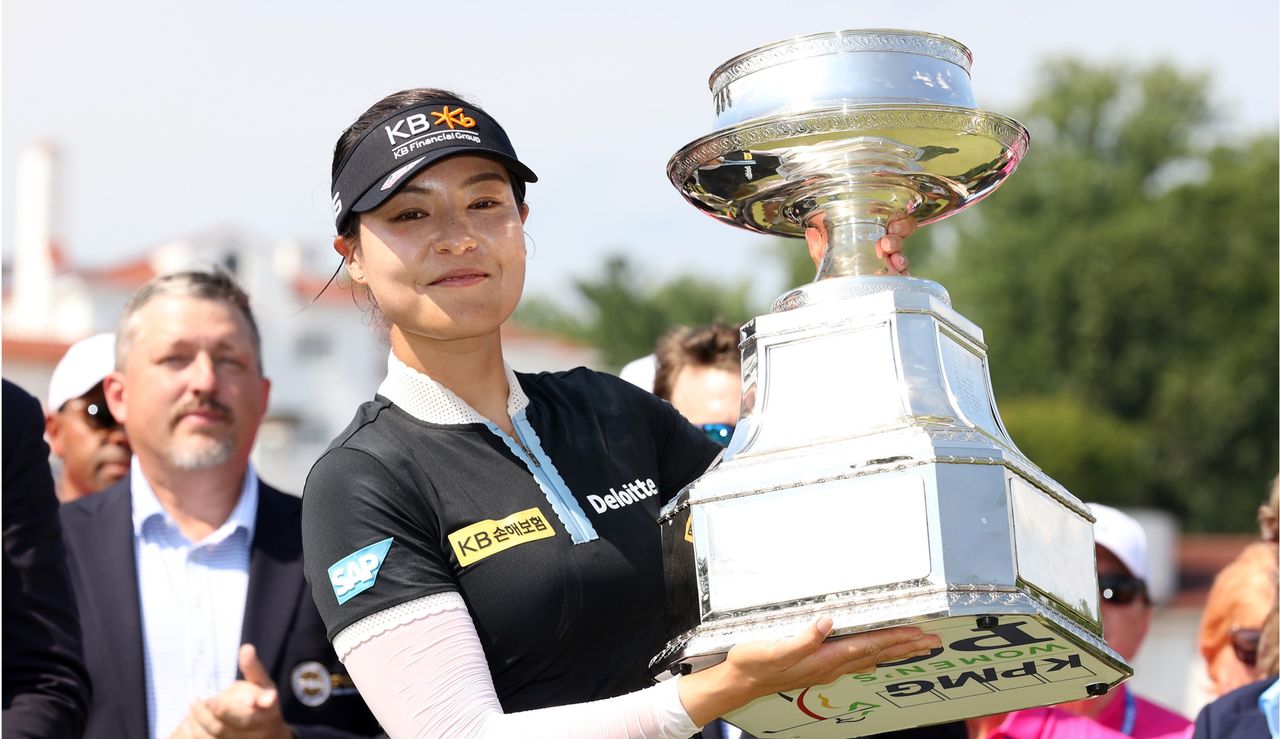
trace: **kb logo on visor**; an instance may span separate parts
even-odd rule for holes
[[[432,125],[425,114],[417,113],[398,120],[392,125],[383,126],[390,144],[397,144],[399,140],[412,138],[430,130]],[[475,119],[466,115],[462,108],[451,108],[447,105],[440,111],[434,111],[430,113],[436,125],[444,125],[451,129],[456,127],[473,128],[476,124]]]
[[[466,116],[462,108],[450,110],[449,106],[445,106],[441,112],[432,112],[431,114],[435,119],[437,125],[445,124],[451,129],[455,129],[455,124],[464,128],[471,128],[475,126],[477,122],[473,118]]]

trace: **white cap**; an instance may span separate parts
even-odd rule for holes
[[[627,363],[620,371],[618,376],[634,385],[651,392],[653,391],[657,361],[655,355],[650,354]]]
[[[1094,538],[1096,545],[1106,549],[1119,559],[1132,575],[1146,582],[1149,578],[1147,555],[1147,537],[1140,523],[1132,517],[1114,508],[1102,504],[1090,503],[1089,507],[1096,520],[1094,527]]]
[[[47,407],[50,412],[56,412],[68,401],[84,395],[115,369],[115,337],[113,333],[102,333],[81,340],[73,344],[55,367],[51,377],[47,399]]]

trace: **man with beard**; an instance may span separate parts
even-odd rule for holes
[[[57,478],[57,496],[60,501],[67,502],[98,492],[119,480],[128,472],[131,452],[123,427],[112,415],[105,401],[103,382],[114,367],[115,336],[104,332],[81,340],[71,346],[54,369],[50,381],[45,418],[45,431],[52,453],[61,462]]]
[[[259,333],[244,292],[223,272],[187,272],[155,278],[139,289],[128,302],[117,326],[115,368],[103,383],[110,412],[124,425],[134,451],[128,476],[107,490],[61,507],[70,569],[84,635],[85,659],[94,687],[85,737],[347,737],[377,733],[376,725],[325,638],[324,629],[303,579],[300,532],[300,501],[261,482],[249,460],[257,428],[266,410],[270,382],[263,376]]]

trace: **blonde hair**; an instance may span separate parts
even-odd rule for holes
[[[1264,541],[1275,542],[1280,541],[1280,522],[1278,522],[1278,514],[1280,514],[1280,474],[1271,483],[1269,501],[1261,505],[1258,510],[1258,519],[1261,537]]]
[[[1206,601],[1199,637],[1199,646],[1217,696],[1243,684],[1241,678],[1247,670],[1234,655],[1231,644],[1232,628],[1260,628],[1277,599],[1277,545],[1270,542],[1255,542],[1247,547],[1217,575]]]

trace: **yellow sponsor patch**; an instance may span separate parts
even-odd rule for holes
[[[690,515],[686,521],[686,525],[684,535],[684,539],[689,542],[693,544],[692,529],[692,516]]]
[[[500,520],[484,520],[458,530],[450,534],[448,538],[460,565],[466,567],[485,558],[524,543],[554,536],[556,532],[539,509],[535,507],[514,513]]]

